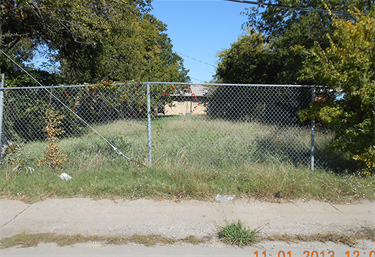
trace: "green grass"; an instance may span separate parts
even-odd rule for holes
[[[203,116],[190,116],[168,117],[155,121],[153,125],[153,137],[154,153],[155,159],[159,162],[170,162],[183,161],[189,164],[196,163],[200,165],[210,166],[214,165],[216,167],[220,166],[237,165],[246,162],[268,162],[279,161],[288,162],[296,166],[304,166],[309,165],[310,156],[311,134],[310,129],[297,127],[283,127],[276,125],[269,125],[253,122],[242,122],[223,120],[219,119],[211,120]],[[315,137],[315,146],[317,153],[315,157],[317,166],[323,167],[327,166],[328,156],[326,150],[328,142],[333,138],[332,134],[316,132]],[[334,160],[338,163],[343,161],[336,156],[328,160],[335,166]]]
[[[291,158],[291,154],[298,150],[295,144],[309,144],[309,130],[300,129],[298,134],[293,128],[288,129],[254,123],[242,123],[220,120],[207,121],[200,117],[181,116],[156,119],[153,126],[153,168],[146,168],[128,160],[118,154],[103,139],[92,133],[79,137],[61,139],[59,149],[69,157],[63,168],[54,170],[44,166],[37,167],[38,160],[42,158],[47,147],[47,142],[33,142],[25,144],[22,152],[12,157],[23,163],[23,167],[14,170],[15,165],[3,164],[0,168],[0,196],[5,197],[29,199],[31,201],[51,197],[138,198],[145,197],[154,198],[212,200],[216,194],[234,194],[238,197],[252,197],[272,201],[277,201],[301,198],[341,202],[353,202],[363,199],[375,200],[375,176],[362,177],[357,174],[341,172],[337,173],[320,169],[311,172],[306,165],[298,164],[296,159]],[[120,121],[94,127],[127,156],[148,165],[147,148],[147,134],[146,127],[142,122],[130,121]],[[332,135],[317,133],[317,145],[324,146]],[[58,176],[62,171],[74,177],[68,181],[61,180]],[[26,173],[25,166],[34,168],[33,173]]]
[[[354,175],[339,175],[322,171],[311,172],[307,169],[297,168],[284,164],[270,165],[256,164],[246,165],[224,169],[204,169],[192,166],[167,166],[148,168],[139,167],[124,161],[122,166],[106,166],[102,169],[82,170],[72,169],[63,170],[74,178],[68,181],[61,180],[57,175],[59,171],[52,171],[46,168],[40,168],[29,174],[21,173],[6,177],[3,171],[0,175],[0,192],[3,197],[20,198],[30,199],[32,201],[50,197],[82,197],[135,199],[145,197],[151,198],[212,200],[216,194],[235,194],[238,198],[245,197],[251,197],[271,201],[277,201],[301,198],[323,200],[334,202],[355,202],[362,199],[374,200],[374,194],[375,182],[373,177],[364,178]]]
[[[258,239],[258,235],[260,231],[259,229],[250,229],[245,227],[243,223],[239,219],[236,224],[235,222],[229,223],[227,220],[225,226],[217,226],[218,231],[219,229],[219,234],[218,236],[223,242],[234,245],[238,245],[239,247],[251,245],[255,243]]]

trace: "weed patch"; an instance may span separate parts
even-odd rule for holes
[[[375,241],[375,229],[366,227],[356,231],[348,231],[348,233],[317,233],[309,235],[290,235],[286,234],[270,236],[263,238],[263,240],[276,241],[283,241],[289,243],[294,242],[292,243],[297,243],[302,241],[307,242],[317,241],[325,243],[326,242],[342,243],[351,247],[355,247],[358,243],[357,240],[368,240]]]
[[[0,249],[15,247],[17,246],[22,247],[35,247],[41,243],[55,243],[59,246],[73,245],[78,243],[99,242],[103,244],[109,244],[122,245],[130,243],[141,244],[149,247],[157,245],[166,245],[173,244],[181,242],[187,243],[195,245],[208,242],[211,239],[200,239],[193,236],[189,236],[185,238],[181,239],[173,239],[154,234],[146,235],[140,235],[136,234],[132,236],[128,237],[112,237],[90,236],[84,236],[79,234],[73,235],[57,235],[50,233],[45,233],[31,234],[23,233],[11,237],[2,239],[0,242]]]
[[[87,237],[79,234],[70,236],[66,235],[57,235],[50,233],[44,233],[32,234],[22,233],[9,238],[5,238],[1,240],[1,249],[17,246],[24,247],[34,247],[41,243],[55,243],[59,246],[72,245],[78,243],[84,243],[92,241],[100,241],[104,239],[97,236],[93,236]]]
[[[238,220],[237,223],[232,222],[232,223],[225,221],[226,225],[224,226],[216,226],[219,231],[219,232],[218,236],[221,241],[234,245],[238,245],[240,247],[249,245],[253,244],[257,241],[258,237],[259,229],[254,229],[252,230],[248,228],[244,227],[244,225],[242,221]]]
[[[194,236],[188,236],[188,237],[181,239],[181,241],[187,243],[195,245],[206,243],[209,239],[204,239],[198,238]]]

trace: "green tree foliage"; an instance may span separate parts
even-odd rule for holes
[[[369,9],[374,1],[351,1],[333,0],[327,1],[307,0],[271,0],[266,3],[280,6],[270,6],[266,5],[255,8],[246,9],[245,13],[249,18],[246,26],[252,30],[251,34],[241,37],[236,43],[232,44],[231,49],[219,53],[219,64],[216,76],[218,80],[229,82],[252,83],[301,84],[310,85],[317,82],[309,78],[301,76],[303,65],[304,57],[290,48],[297,45],[303,46],[309,50],[317,41],[324,50],[330,44],[326,34],[333,35],[335,28],[332,24],[332,20],[326,8],[328,8],[340,14],[345,18],[351,18],[350,13],[344,11],[352,6],[356,6],[361,9]],[[283,8],[289,6],[298,8]],[[304,10],[298,9],[303,6]]]
[[[215,76],[217,81],[225,83],[248,83],[277,84],[276,75],[281,67],[277,59],[278,57],[275,53],[272,45],[266,42],[264,38],[261,34],[250,31],[251,32],[241,36],[237,42],[232,43],[230,49],[225,49],[218,53],[219,61]]]
[[[374,135],[375,121],[375,46],[374,42],[375,36],[375,8],[365,11],[358,10],[351,12],[353,19],[347,21],[334,16],[332,24],[335,28],[333,36],[328,35],[329,47],[324,49],[317,41],[311,49],[300,46],[293,49],[305,56],[304,66],[302,79],[311,79],[329,87],[334,92],[344,94],[344,99],[337,101],[319,101],[312,105],[310,109],[301,112],[300,116],[305,119],[315,117],[320,120],[335,132],[335,138],[333,145],[336,150],[350,153],[354,159],[359,161],[365,174],[375,173],[375,139]]]
[[[289,49],[295,45],[301,45],[308,49],[314,45],[314,42],[318,42],[324,50],[330,44],[326,34],[332,35],[335,29],[332,25],[332,21],[331,17],[327,11],[327,8],[335,12],[340,13],[342,18],[350,18],[350,14],[345,11],[354,6],[362,10],[366,10],[373,5],[373,1],[362,1],[356,0],[352,1],[336,0],[321,1],[319,0],[270,0],[265,2],[281,6],[289,6],[298,8],[286,8],[274,6],[263,6],[255,8],[250,8],[245,12],[249,18],[247,25],[265,36],[267,42],[272,43],[274,49],[283,65],[277,74],[278,83],[299,84],[314,84],[315,82],[301,75],[304,57],[299,54]],[[304,10],[298,9],[303,6]]]
[[[26,42],[30,45],[27,52],[31,52],[39,46],[44,46],[50,54],[52,60],[60,65],[60,76],[68,83],[98,82],[102,79],[120,81],[134,79],[138,80],[158,78],[157,70],[166,68],[163,79],[168,80],[179,78],[184,81],[188,80],[181,58],[173,53],[169,38],[164,34],[166,26],[147,12],[151,8],[149,0],[139,0],[135,1],[117,0],[98,1],[80,0],[65,1],[65,0],[44,1],[3,0],[1,6],[1,21],[0,25],[1,41],[0,46],[2,50],[9,51]],[[166,46],[165,50],[170,56],[160,50]],[[147,65],[151,68],[147,70]]]

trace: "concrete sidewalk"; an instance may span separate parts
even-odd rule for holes
[[[300,200],[281,204],[262,202],[251,199],[241,199],[233,202],[223,203],[195,201],[182,201],[177,203],[169,201],[133,200],[96,200],[81,198],[72,198],[70,199],[50,199],[32,204],[27,204],[20,201],[10,200],[0,200],[1,211],[0,222],[0,238],[8,237],[21,233],[51,233],[69,235],[77,234],[107,236],[131,236],[135,234],[157,234],[175,239],[193,235],[200,238],[214,236],[217,232],[214,224],[223,225],[225,220],[232,221],[242,220],[246,226],[253,228],[260,227],[262,235],[283,234],[309,234],[321,232],[346,232],[350,230],[356,231],[362,227],[375,227],[375,204],[367,201],[354,205],[349,204],[335,205],[329,203],[313,201],[304,202]]]

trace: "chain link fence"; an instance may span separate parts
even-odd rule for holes
[[[155,163],[174,163],[179,162],[187,165],[224,166],[237,166],[247,163],[265,163],[286,162],[295,166],[310,166],[315,163],[318,167],[325,168],[327,164],[320,154],[333,135],[327,133],[315,132],[311,127],[311,121],[301,123],[297,111],[308,108],[313,98],[314,88],[310,86],[278,85],[194,84],[179,89],[182,85],[160,83],[150,85],[151,89],[155,85],[169,85],[170,90],[163,92],[166,96],[156,103],[158,110],[157,116],[154,116],[152,128],[152,140]],[[156,98],[154,94],[150,98]],[[315,148],[313,153],[311,147]]]
[[[326,168],[326,162],[320,154],[332,136],[328,133],[313,132],[310,121],[301,123],[298,117],[298,111],[307,108],[313,99],[313,88],[309,86],[202,84],[166,83],[137,83],[133,82],[118,84],[104,82],[98,85],[61,86],[47,87],[3,88],[3,100],[1,132],[1,155],[3,159],[22,148],[22,159],[30,165],[35,167],[45,155],[52,136],[56,136],[61,152],[67,153],[70,167],[79,168],[83,165],[95,167],[124,164],[133,161],[149,166],[185,165],[214,167],[237,166],[247,163],[266,163],[285,162],[297,166],[310,166],[313,156],[316,167]],[[315,156],[312,155],[312,146],[315,146]]]

